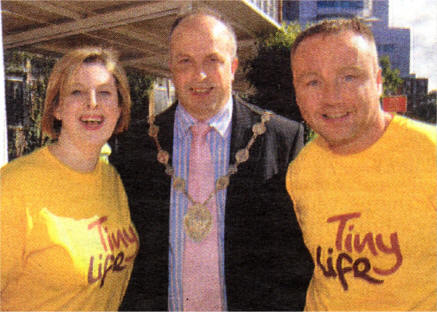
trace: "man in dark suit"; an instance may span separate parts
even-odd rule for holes
[[[303,126],[274,114],[268,114],[259,108],[232,96],[232,83],[238,64],[235,35],[230,26],[214,13],[199,10],[180,18],[172,29],[170,44],[170,67],[179,102],[155,118],[149,132],[155,139],[145,137],[148,131],[145,123],[134,123],[127,135],[119,138],[119,149],[112,154],[111,161],[119,170],[128,194],[132,218],[140,235],[140,247],[131,280],[121,310],[189,310],[188,301],[194,301],[198,310],[299,310],[303,308],[307,286],[312,272],[312,262],[303,241],[291,202],[285,189],[285,174],[289,163],[303,146]],[[217,238],[214,242],[218,252],[218,258],[200,261],[196,278],[202,282],[194,283],[195,296],[191,297],[185,293],[186,281],[193,281],[184,270],[187,260],[184,253],[187,240],[193,240],[178,215],[184,216],[192,207],[189,192],[178,189],[174,182],[180,178],[189,182],[191,127],[197,123],[207,123],[211,129],[206,139],[210,147],[216,180],[229,177],[229,185],[215,190],[213,200],[217,210]],[[214,281],[202,280],[203,264],[209,268],[208,261],[216,262],[219,276],[215,294]],[[210,250],[202,250],[203,238],[193,244],[200,244],[199,258],[209,254]],[[218,306],[208,306],[207,301],[218,299]],[[128,149],[133,143],[136,150]],[[165,156],[165,151],[170,157],[169,161]]]

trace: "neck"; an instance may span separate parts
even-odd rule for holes
[[[60,161],[74,170],[80,172],[84,173],[93,171],[96,167],[99,157],[100,153],[100,149],[91,149],[93,150],[80,149],[73,146],[66,146],[58,141],[58,142],[54,144],[49,147],[50,152]]]
[[[328,144],[329,149],[336,154],[342,155],[346,155],[355,154],[363,151],[367,149],[378,141],[382,137],[391,121],[393,116],[386,112],[382,112],[378,119],[375,123],[375,125],[371,132],[367,135],[365,135],[347,144]]]

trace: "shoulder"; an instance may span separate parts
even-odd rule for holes
[[[163,111],[159,113],[156,117],[156,123],[165,123],[174,120],[174,118],[177,106],[177,102],[175,102]]]
[[[402,158],[402,162],[414,165],[415,171],[419,172],[419,166],[435,174],[435,170],[437,154],[437,128],[436,126],[401,116],[395,115],[387,131],[388,133],[383,142],[385,146],[381,147],[382,150],[391,149],[393,152],[392,160],[395,156],[397,160]]]
[[[37,171],[44,171],[44,165],[46,162],[46,157],[43,155],[48,152],[47,147],[43,147],[34,151],[31,153],[15,159],[11,161],[1,168],[1,173],[0,175],[2,180],[9,179],[20,179],[25,177],[29,177]]]
[[[104,183],[109,183],[109,185],[112,185],[111,188],[114,187],[117,189],[125,191],[122,182],[121,177],[116,167],[110,163],[103,160],[100,160],[100,164],[101,168],[102,176]],[[110,188],[108,185],[108,189]]]
[[[300,123],[289,119],[270,111],[271,115],[270,120],[266,124],[267,129],[276,133],[290,136],[298,132],[303,132],[303,125]],[[235,114],[245,114],[250,116],[254,119],[259,119],[259,116],[268,111],[255,105],[249,103],[243,100],[238,97],[234,97],[235,107]]]
[[[325,150],[320,146],[319,137],[317,136],[305,145],[302,149],[297,157],[292,161],[290,165],[294,168],[303,168],[307,167],[310,162],[312,166],[317,166],[324,159],[330,158],[330,153]]]
[[[319,137],[316,136],[314,139],[306,144],[294,160],[290,162],[286,175],[286,185],[289,192],[294,193],[296,189],[305,188],[304,186],[310,187],[318,178],[322,171],[333,164],[332,154],[320,146]]]
[[[102,158],[99,158],[99,165],[101,166],[102,170],[102,172],[106,175],[117,175],[118,173],[116,168],[109,162]]]
[[[99,161],[102,169],[103,176],[106,180],[107,179],[118,181],[121,180],[119,173],[116,167],[112,164],[102,159],[100,159]]]
[[[36,150],[31,153],[11,161],[3,167],[1,169],[0,175],[1,187],[0,187],[2,195],[8,195],[6,196],[1,196],[2,199],[7,198],[11,199],[14,198],[24,198],[29,193],[41,186],[43,181],[47,181],[51,177],[47,177],[52,173],[52,168],[49,158],[45,153],[48,152],[47,148],[42,148]]]
[[[397,115],[395,115],[392,121],[394,127],[396,127],[396,131],[398,134],[402,134],[402,136],[410,137],[414,140],[418,140],[417,143],[420,142],[424,143],[427,142],[432,145],[436,146],[437,136],[437,126],[423,122],[405,117]]]

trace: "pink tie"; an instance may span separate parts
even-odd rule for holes
[[[219,270],[218,249],[216,200],[214,195],[208,202],[207,206],[211,213],[213,222],[212,229],[206,238],[200,242],[194,242],[186,234],[185,237],[183,268],[183,285],[184,311],[215,311],[222,310],[222,303],[220,285]],[[210,150],[205,137],[211,128],[206,124],[198,123],[191,127],[192,137],[189,166],[188,193],[197,201],[203,202],[214,189],[214,173]]]

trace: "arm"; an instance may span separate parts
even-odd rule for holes
[[[4,296],[8,286],[12,280],[18,279],[22,271],[24,263],[25,243],[25,239],[28,229],[27,225],[31,222],[31,218],[26,213],[26,208],[23,193],[20,188],[20,178],[16,176],[5,174],[6,170],[3,168],[1,174],[1,204],[0,208],[1,214],[1,234],[0,238],[1,254],[1,301],[3,305],[8,301]]]

